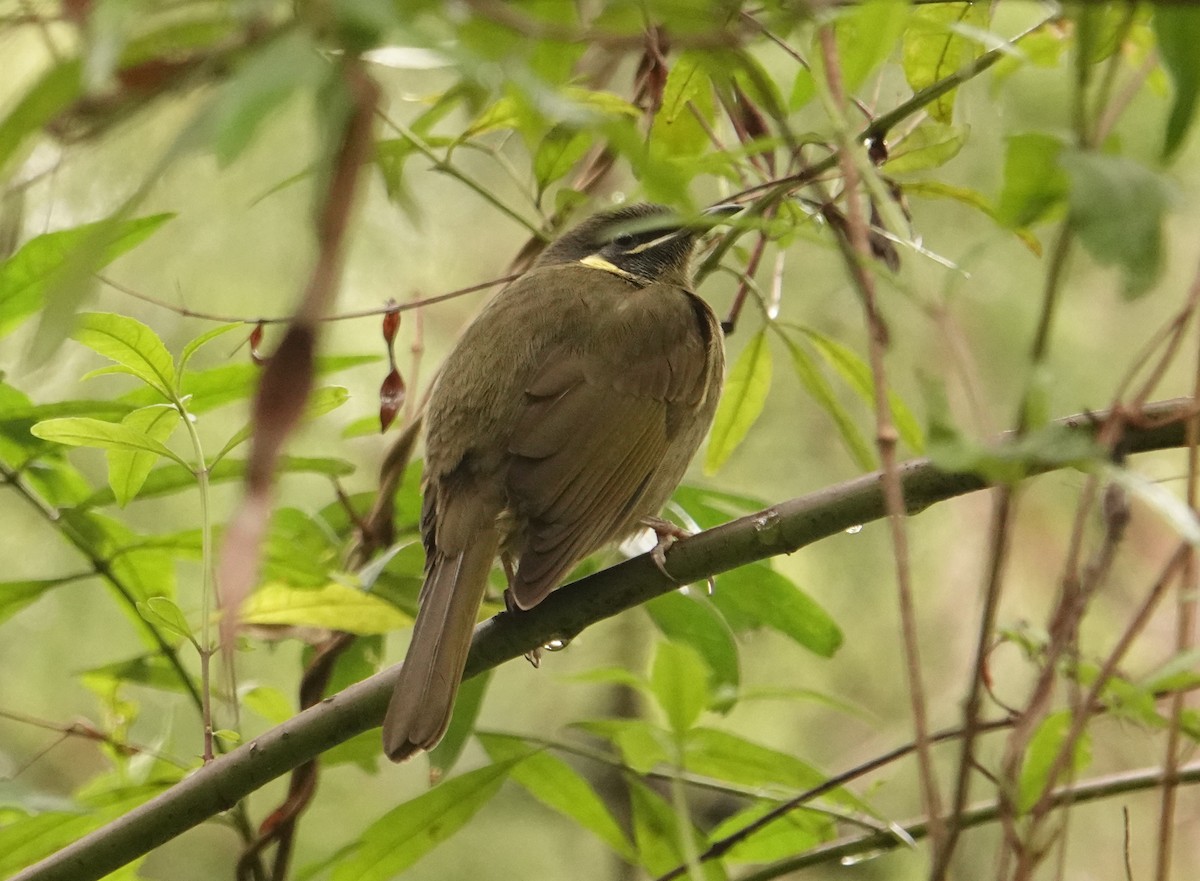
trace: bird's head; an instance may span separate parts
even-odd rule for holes
[[[720,206],[706,211],[699,220],[689,221],[677,212],[662,205],[641,203],[594,215],[569,231],[549,246],[537,262],[539,266],[573,263],[581,263],[592,268],[608,271],[636,282],[664,282],[687,288],[691,283],[689,263],[697,237],[719,219],[741,210],[736,206]]]

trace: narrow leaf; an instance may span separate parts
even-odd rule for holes
[[[1200,8],[1189,4],[1174,5],[1155,5],[1153,13],[1153,24],[1158,43],[1158,50],[1164,67],[1169,74],[1174,86],[1174,98],[1166,126],[1162,156],[1167,159],[1174,155],[1183,142],[1193,121],[1200,92],[1200,52],[1196,51],[1200,43]]]
[[[491,759],[495,761],[518,759],[510,775],[513,780],[527,790],[537,800],[573,821],[582,828],[594,834],[623,859],[632,862],[635,858],[632,846],[606,806],[589,783],[567,763],[546,751],[533,751],[519,738],[501,735],[480,735],[480,740]]]
[[[103,267],[147,238],[173,215],[161,214],[120,222],[107,220],[42,235],[30,240],[15,254],[0,265],[0,338],[8,333],[45,304],[48,289],[57,281],[79,248],[99,242],[103,245],[90,264],[92,271]]]
[[[709,702],[708,679],[708,670],[698,653],[688,645],[662,641],[658,646],[651,670],[650,682],[653,693],[675,734],[680,737],[693,725]]]
[[[32,580],[0,582],[0,622],[4,621],[34,602],[46,592],[69,582],[71,579],[46,579],[44,580]]]
[[[160,458],[152,452],[109,449],[106,455],[108,466],[108,482],[118,505],[122,507],[137,496],[152,468]],[[165,404],[143,408],[132,412],[123,419],[121,425],[159,443],[167,441],[180,421],[179,411],[173,406]]]
[[[31,432],[37,437],[71,446],[81,446],[147,452],[174,460],[185,468],[189,467],[183,459],[163,444],[125,426],[86,417],[67,417],[42,421],[32,427]]]
[[[339,583],[333,582],[318,588],[296,588],[280,583],[266,584],[251,595],[241,606],[239,619],[242,624],[257,625],[309,626],[343,631],[363,635],[387,633],[408,626],[412,621],[394,606],[378,597]]]
[[[756,333],[739,356],[731,371],[715,417],[707,448],[704,465],[705,473],[712,474],[720,468],[743,440],[764,408],[771,381],[771,356],[764,328]]]
[[[492,764],[444,782],[422,795],[398,806],[381,817],[362,833],[358,848],[334,869],[331,881],[388,881],[409,867],[468,822],[471,818],[498,790],[515,762],[507,761]]]
[[[78,326],[71,337],[121,366],[131,374],[141,379],[169,400],[174,391],[175,373],[173,361],[165,345],[153,330],[141,322],[127,316],[113,313],[84,313],[80,317]]]
[[[831,617],[810,597],[785,577],[766,564],[754,564],[733,570],[720,576],[711,600],[723,613],[735,631],[765,626],[776,630],[802,646],[823,657],[831,657],[842,644],[842,633]]]
[[[851,416],[837,399],[829,382],[808,353],[792,339],[785,335],[784,340],[788,347],[794,369],[801,382],[817,403],[835,423],[840,437],[858,466],[865,471],[873,470],[876,466],[875,456]]]

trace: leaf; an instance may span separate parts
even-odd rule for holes
[[[0,125],[0,171],[4,171],[5,167],[26,137],[42,128],[80,96],[82,89],[82,62],[76,58],[71,58],[50,68],[13,108]]]
[[[664,155],[675,157],[696,156],[711,146],[707,126],[715,119],[715,101],[711,82],[704,68],[703,56],[699,52],[685,51],[673,62],[663,92],[661,106],[651,125],[650,142]]]
[[[314,389],[305,405],[305,411],[302,417],[304,421],[311,421],[343,405],[349,398],[349,390],[340,386],[327,386]],[[222,448],[213,459],[214,464],[223,460],[231,451],[251,437],[253,429],[251,424],[247,423],[230,437]]]
[[[642,719],[606,719],[578,722],[571,726],[611,741],[621,753],[623,762],[639,774],[646,774],[658,765],[666,761],[672,751],[671,734],[660,727]]]
[[[1125,297],[1132,298],[1144,293],[1157,279],[1162,268],[1163,254],[1162,226],[1165,214],[1177,192],[1164,178],[1132,159],[1071,150],[1063,153],[1060,160],[1070,181],[1069,204],[1070,221],[1086,248],[1097,261],[1104,264],[1117,264],[1123,271]]]
[[[1192,123],[1200,93],[1200,52],[1196,51],[1200,43],[1200,9],[1192,5],[1155,5],[1153,13],[1153,26],[1158,45],[1159,56],[1174,85],[1174,97],[1165,130],[1162,158],[1166,160],[1173,156],[1182,144]]]
[[[636,859],[632,846],[606,806],[589,783],[566,762],[544,750],[530,752],[530,748],[521,738],[492,734],[481,734],[479,738],[492,761],[519,759],[509,776],[536,799],[595,835],[623,859],[630,862]]]
[[[328,78],[332,70],[303,31],[293,30],[282,37],[259,47],[257,51],[246,56],[246,61],[226,83],[199,122],[199,131],[211,145],[219,166],[228,166],[250,144],[264,121],[296,92],[314,88]]]
[[[703,851],[703,839],[692,824],[678,815],[664,799],[640,781],[630,779],[628,783],[634,835],[638,854],[638,862],[654,877],[660,876],[685,863],[689,852],[694,854]],[[720,862],[710,860],[700,864],[699,873],[687,876],[696,881],[700,878],[717,881],[726,877]],[[680,839],[685,834],[692,839],[686,849]]]
[[[155,332],[145,324],[127,316],[113,313],[84,313],[71,337],[116,363],[126,372],[139,378],[169,400],[174,392],[175,380],[174,364],[170,354]]]
[[[196,488],[196,476],[190,468],[174,465],[166,465],[150,472],[136,497],[143,499],[165,496]],[[354,473],[355,469],[351,463],[338,459],[283,456],[277,463],[277,470],[281,473],[308,473],[332,477],[344,477]],[[210,485],[244,479],[247,466],[246,460],[226,458],[209,469],[208,478]],[[80,508],[98,507],[115,503],[117,498],[110,487],[95,492],[78,504]]]
[[[842,644],[842,633],[831,617],[810,597],[785,577],[766,564],[759,563],[741,567],[721,575],[710,600],[724,615],[736,631],[764,626],[772,628],[819,656],[831,657]]]
[[[721,467],[744,438],[764,408],[771,381],[771,357],[765,328],[758,331],[749,341],[732,368],[714,419],[704,463],[704,472],[711,475]]]
[[[708,839],[710,844],[732,837],[737,839],[733,846],[723,853],[723,858],[733,862],[771,862],[783,859],[811,850],[821,843],[832,840],[836,836],[837,826],[832,816],[817,811],[801,809],[792,810],[756,829],[752,835],[740,836],[741,832],[777,806],[774,802],[760,801],[727,818],[710,831]]]
[[[758,744],[731,733],[710,728],[698,727],[688,732],[684,747],[685,764],[690,772],[751,788],[768,787],[780,787],[800,791],[817,786],[827,781],[828,775],[793,756]],[[839,790],[842,802],[853,806],[855,810],[860,809],[860,803],[843,790]]]
[[[7,620],[18,612],[34,602],[49,590],[70,582],[72,579],[57,578],[53,579],[0,582],[0,622]]]
[[[1019,814],[1027,813],[1037,802],[1045,790],[1052,785],[1063,785],[1070,773],[1084,770],[1091,762],[1090,737],[1085,730],[1073,746],[1071,757],[1056,781],[1048,781],[1048,775],[1057,756],[1063,747],[1072,724],[1072,715],[1067,711],[1060,711],[1048,715],[1041,721],[1028,745],[1022,766],[1018,784],[1017,807]]]
[[[108,465],[108,482],[118,506],[123,507],[137,495],[159,457],[151,452],[110,449],[106,454]],[[133,411],[122,420],[122,426],[160,443],[167,441],[180,421],[179,411],[173,405],[165,404],[152,406]]]
[[[862,470],[869,471],[876,467],[876,458],[853,419],[837,399],[827,379],[804,349],[785,334],[783,338],[791,356],[794,369],[801,382],[818,404],[835,423],[840,437],[852,457]]]
[[[185,468],[189,467],[182,458],[164,445],[124,425],[111,423],[87,417],[66,417],[41,421],[32,427],[31,433],[40,438],[71,446],[81,446],[149,453],[174,460]]]
[[[389,603],[375,596],[336,582],[317,588],[296,588],[280,583],[268,583],[259,588],[242,604],[239,616],[240,622],[247,625],[308,626],[344,631],[360,635],[387,633],[408,626],[412,620]]]
[[[1010,229],[1028,226],[1044,218],[1064,202],[1070,187],[1069,180],[1058,160],[1065,146],[1059,138],[1039,133],[1029,133],[1008,137],[1006,145],[1002,187],[996,209],[996,219]]]
[[[853,7],[837,19],[836,34],[841,71],[847,92],[856,92],[871,73],[888,59],[903,31],[909,12],[907,4],[886,0],[869,0]]]
[[[445,734],[435,748],[428,753],[430,772],[438,780],[452,769],[474,731],[476,722],[486,693],[492,677],[492,669],[461,683],[456,697],[450,722]],[[373,737],[372,750],[378,754],[378,746]]]
[[[955,157],[961,150],[970,132],[969,126],[954,126],[931,122],[927,122],[919,126],[893,148],[885,165],[887,174],[898,174],[941,167]]]
[[[566,176],[592,145],[592,136],[586,131],[571,128],[560,124],[552,128],[538,146],[533,158],[533,168],[538,194],[542,194],[550,184]]]
[[[146,621],[158,628],[164,629],[188,640],[195,644],[196,642],[192,635],[192,629],[182,611],[174,601],[165,596],[155,596],[136,603],[139,612]]]
[[[675,591],[651,600],[645,607],[648,614],[665,636],[674,642],[688,645],[702,657],[712,678],[712,686],[714,693],[714,708],[724,711],[735,701],[740,679],[737,647],[729,627],[716,609],[706,598],[690,592]]]
[[[362,833],[356,850],[334,868],[331,881],[388,881],[413,864],[464,825],[499,789],[514,765],[514,760],[492,764],[444,782],[422,795],[400,805],[382,816]]]
[[[0,827],[0,876],[6,877],[44,858],[77,841],[86,834],[120,817],[164,791],[171,785],[162,781],[109,791],[83,799],[83,811],[49,812],[27,817],[20,816]]]
[[[874,413],[874,381],[869,367],[863,359],[847,346],[811,328],[798,328],[811,342],[823,358],[847,383],[870,410]],[[900,397],[893,390],[889,390],[888,401],[892,419],[901,438],[914,452],[921,453],[924,448],[924,438],[919,423]]]
[[[77,249],[99,242],[101,246],[88,268],[96,271],[138,245],[175,215],[160,214],[127,221],[105,220],[39,236],[29,241],[15,254],[0,265],[0,338],[10,332],[23,321],[43,307],[49,288],[54,285],[76,255]]]
[[[973,41],[968,39],[956,28],[963,25],[986,29],[990,15],[985,4],[967,3],[945,3],[914,8],[903,38],[903,67],[907,81],[915,93],[957,72],[979,54],[979,46]],[[948,124],[952,121],[956,89],[941,96],[925,108],[935,121]]]
[[[232,331],[246,328],[242,323],[222,325],[211,329],[188,342],[184,347],[181,353],[177,371],[179,375],[183,374],[190,360],[200,348],[209,342]]]
[[[652,692],[676,735],[681,736],[693,725],[710,701],[707,684],[708,669],[698,653],[688,645],[669,642],[659,642],[651,669],[650,680]]]

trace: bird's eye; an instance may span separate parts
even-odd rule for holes
[[[635,241],[635,235],[628,233],[623,233],[613,239],[613,244],[619,248],[624,250],[632,246]]]

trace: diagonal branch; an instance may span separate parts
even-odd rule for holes
[[[516,614],[504,612],[478,625],[465,675],[474,676],[558,638],[571,637],[593,624],[689,583],[760,559],[788,553],[854,526],[883,518],[886,513],[879,471],[777,505],[677,542],[667,556],[672,578],[661,572],[649,554],[634,558],[559,589],[531,611]],[[14,876],[12,881],[94,881],[237,803],[250,793],[332,747],[381,724],[398,669],[394,667],[350,687],[207,765],[163,794]],[[987,483],[977,475],[944,473],[924,458],[900,465],[906,508],[911,514],[948,499],[986,488]],[[1123,439],[1129,453],[1181,447],[1186,443],[1183,421],[1196,412],[1192,399],[1176,399],[1148,405]],[[1108,413],[1071,416],[1060,423],[1082,432],[1093,433]]]

